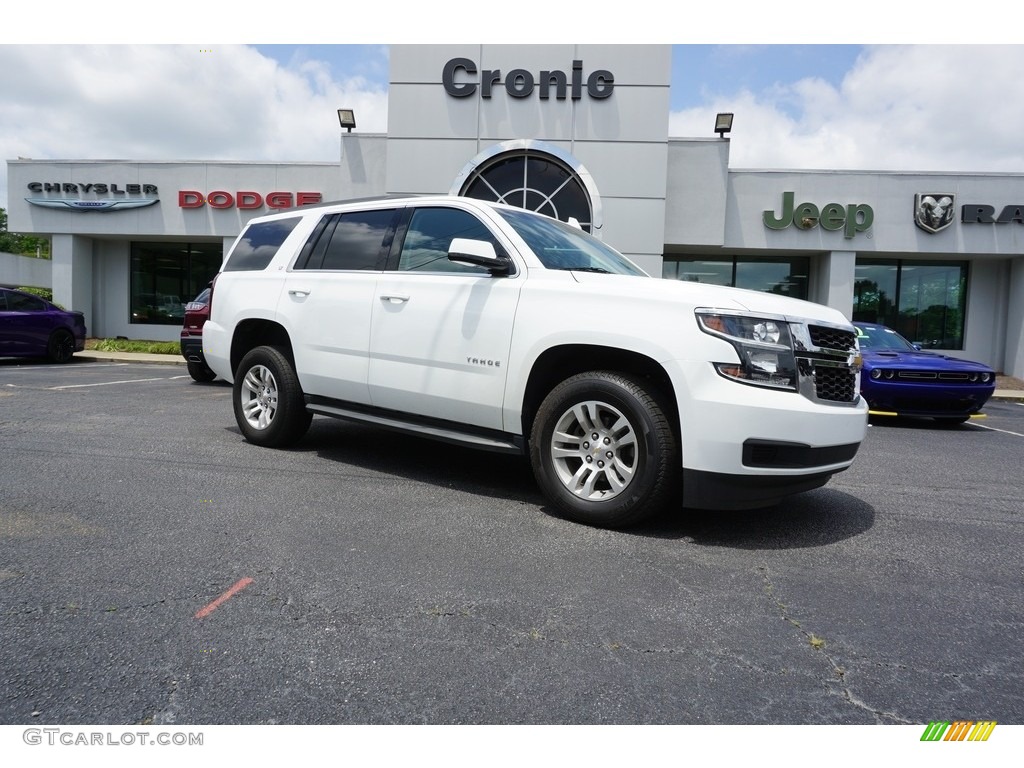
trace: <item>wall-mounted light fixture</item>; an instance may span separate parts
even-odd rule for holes
[[[346,129],[350,133],[352,129],[356,127],[356,123],[354,115],[354,110],[348,109],[339,109],[337,110],[339,122],[341,127]]]
[[[718,113],[716,119],[715,127],[714,131],[718,133],[720,138],[724,138],[724,134],[731,132],[734,117],[734,113]]]

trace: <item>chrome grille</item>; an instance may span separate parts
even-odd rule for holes
[[[798,390],[811,401],[850,405],[859,402],[859,354],[856,332],[839,327],[815,324],[803,325],[791,322],[790,328],[793,335],[798,374]]]
[[[851,351],[856,349],[856,333],[826,326],[808,325],[811,341],[815,347],[841,351]]]

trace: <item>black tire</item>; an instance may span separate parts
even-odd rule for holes
[[[233,402],[236,421],[243,435],[249,442],[268,447],[286,447],[298,441],[307,431],[313,416],[307,411],[299,381],[289,360],[278,348],[262,346],[253,349],[244,356],[234,378]]]
[[[73,335],[66,329],[58,329],[52,333],[48,341],[47,350],[47,357],[52,363],[64,364],[70,362],[75,352],[75,340]]]
[[[191,361],[187,361],[187,367],[189,375],[197,382],[203,383],[207,383],[212,381],[216,378],[216,374],[204,364]]]
[[[607,371],[593,371],[574,376],[557,385],[544,399],[532,424],[529,453],[536,480],[549,500],[571,520],[611,529],[634,525],[658,513],[676,494],[681,473],[678,441],[660,394],[631,376]]]

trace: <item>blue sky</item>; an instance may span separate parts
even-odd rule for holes
[[[770,88],[776,83],[794,82],[812,75],[821,78],[838,88],[864,46],[844,44],[827,45],[705,44],[673,45],[672,62],[671,108],[676,111],[699,106],[712,94],[729,94],[741,88],[755,92]],[[328,63],[334,76],[338,78],[361,77],[382,88],[387,88],[388,69],[386,47],[371,45],[335,45],[315,44],[299,45],[272,44],[255,46],[257,50],[286,66],[295,66],[302,62],[320,60]]]
[[[792,83],[811,76],[822,78],[837,89],[863,49],[860,45],[839,44],[833,45],[787,45],[737,44],[721,45],[694,44],[673,46],[672,63],[671,110],[678,111],[704,105],[712,95],[729,95],[739,90],[758,92],[768,90],[778,83]]]

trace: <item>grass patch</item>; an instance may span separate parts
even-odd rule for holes
[[[180,341],[154,341],[119,339],[86,339],[85,350],[91,350],[109,352],[131,352],[157,354],[181,355]]]

